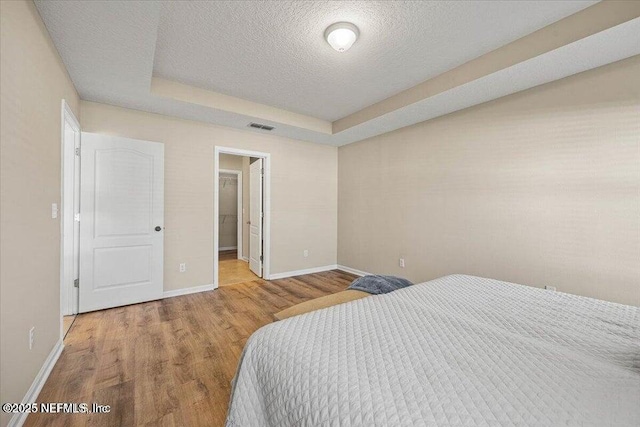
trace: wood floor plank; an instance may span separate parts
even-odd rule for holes
[[[115,402],[111,407],[109,413],[92,413],[87,415],[87,425],[105,427],[115,427],[134,424],[134,420],[135,412],[133,394],[133,381],[126,381],[112,386],[96,390],[93,395],[92,402]]]
[[[231,251],[220,252],[219,261],[219,286],[224,286],[232,284],[243,283],[254,280],[260,279],[250,270],[248,262],[237,258],[237,254],[235,250]]]
[[[244,345],[252,332],[273,321],[273,314],[298,303],[345,289],[356,276],[335,270],[326,272],[271,281],[259,279],[221,287],[217,290],[84,314],[77,317],[65,340],[65,348],[38,398],[39,402],[97,403],[112,406],[109,414],[32,414],[27,419],[25,426],[224,426],[233,376]]]
[[[234,249],[232,250],[219,251],[219,261],[233,260],[237,260],[237,250]]]

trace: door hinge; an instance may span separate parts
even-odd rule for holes
[[[80,149],[81,148],[77,147],[75,149],[75,154],[76,156],[80,156]]]
[[[80,213],[76,213],[75,215],[74,213],[74,221],[79,222],[80,222]]]
[[[262,254],[260,257],[260,261],[263,261],[263,257]]]
[[[79,279],[74,279],[74,287],[79,288]]]

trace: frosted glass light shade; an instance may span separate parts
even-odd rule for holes
[[[325,32],[325,37],[328,43],[338,52],[343,52],[349,49],[357,39],[359,34],[358,28],[353,24],[346,22],[338,22],[328,27]]]

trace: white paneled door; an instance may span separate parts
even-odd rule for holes
[[[164,180],[164,144],[82,132],[81,141],[81,165],[79,311],[85,312],[162,298],[163,290]]]
[[[261,158],[250,164],[250,225],[249,229],[250,233],[249,258],[250,270],[260,277],[262,277],[263,247],[262,243],[263,227],[263,160]]]

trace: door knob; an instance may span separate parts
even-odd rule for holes
[[[159,226],[156,226],[155,229],[155,231],[159,232],[160,231],[163,229]]]

